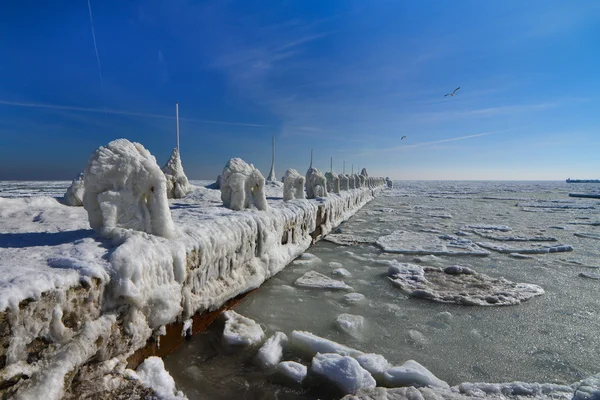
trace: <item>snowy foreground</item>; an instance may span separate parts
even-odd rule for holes
[[[255,210],[233,211],[221,206],[220,191],[196,185],[185,198],[168,200],[176,233],[171,239],[136,231],[122,231],[110,238],[101,239],[90,227],[85,208],[65,206],[58,198],[43,196],[0,198],[0,355],[0,394],[26,399],[41,398],[52,399],[73,396],[71,390],[112,391],[143,397],[143,393],[130,388],[132,381],[141,382],[163,398],[177,398],[182,396],[173,389],[160,360],[147,360],[136,372],[125,369],[127,357],[153,337],[158,338],[165,332],[165,325],[178,321],[187,321],[196,313],[216,309],[229,299],[259,286],[301,254],[314,242],[352,215],[374,196],[377,189],[355,189],[311,200],[300,199],[282,202],[282,183],[267,183],[265,190],[269,207],[267,211]]]

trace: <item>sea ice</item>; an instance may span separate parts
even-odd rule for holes
[[[112,237],[122,228],[135,230],[166,237],[176,236],[167,198],[166,186],[166,178],[158,166],[155,158],[140,143],[133,143],[125,139],[118,139],[96,149],[89,160],[84,172],[84,181],[85,191],[83,204],[88,214],[90,226],[101,235]]]
[[[513,230],[509,227],[504,225],[487,225],[473,224],[469,224],[471,225],[466,225],[461,228],[464,229],[479,230],[496,231],[507,232]]]
[[[281,361],[283,353],[283,348],[287,343],[288,339],[286,334],[282,332],[277,332],[272,336],[270,337],[258,351],[256,358],[260,366],[264,368],[271,368],[277,365]]]
[[[300,287],[321,288],[332,289],[353,290],[353,288],[346,284],[342,281],[332,279],[326,276],[315,271],[309,271],[295,281],[295,285]]]
[[[224,206],[233,210],[241,210],[249,208],[253,205],[260,210],[266,210],[268,206],[265,193],[265,179],[257,168],[239,158],[232,158],[228,162],[223,170],[221,184],[221,197]]]
[[[449,388],[449,386],[446,382],[441,380],[434,375],[426,368],[414,360],[408,360],[401,366],[389,368],[384,374],[384,381],[387,387],[409,386],[420,387],[426,386],[444,388]]]
[[[340,276],[345,277],[351,277],[352,275],[347,269],[343,268],[338,268],[332,271],[332,275]]]
[[[345,295],[344,294],[344,299],[346,303],[351,304],[351,305],[359,303],[365,299],[365,297],[363,294],[359,293],[352,292]]]
[[[359,315],[347,314],[344,313],[337,316],[336,321],[336,326],[342,331],[354,337],[358,337],[361,333],[364,327],[364,317]]]
[[[584,272],[580,272],[578,276],[583,277],[591,279],[600,280],[600,274],[596,273]]]
[[[264,336],[264,332],[260,325],[251,319],[243,316],[232,310],[229,310],[222,313],[226,320],[223,334],[223,338],[228,345],[237,345],[248,346],[256,344],[263,340]]]
[[[324,377],[335,384],[343,393],[348,394],[356,393],[360,388],[373,388],[377,385],[375,380],[368,371],[361,367],[357,360],[351,357],[346,356],[342,356],[338,354],[322,354],[318,353],[312,360],[311,370],[315,373]]]
[[[73,206],[82,206],[85,191],[84,184],[83,173],[80,173],[72,182],[66,192],[64,196],[64,201],[66,205]]]
[[[532,254],[541,254],[573,251],[573,247],[570,245],[565,245],[561,244],[557,245],[550,245],[535,243],[525,243],[519,247],[513,247],[503,244],[499,244],[491,242],[475,242],[478,246],[501,253],[509,253]]]
[[[387,360],[382,355],[378,354],[371,353],[367,353],[355,357],[361,366],[363,368],[369,372],[378,381],[383,380],[383,375],[391,366]]]
[[[313,356],[318,353],[334,353],[347,356],[357,357],[365,353],[360,351],[353,349],[338,343],[318,336],[306,331],[293,331],[291,335],[291,345],[302,353],[309,356]]]
[[[389,279],[404,292],[414,297],[422,298],[437,302],[467,305],[494,306],[519,304],[524,301],[544,293],[543,289],[537,285],[511,282],[503,278],[496,279],[477,273],[469,268],[460,266],[451,266],[444,269],[436,267],[421,267],[413,264],[401,263],[396,262],[396,265],[390,266],[388,273]]]
[[[304,365],[297,362],[291,361],[284,361],[277,364],[276,371],[280,374],[296,383],[300,384],[306,378],[307,372],[307,367]]]
[[[162,169],[166,179],[167,185],[167,194],[168,198],[172,198],[179,199],[184,197],[192,190],[187,177],[184,172],[178,148],[174,148],[172,153],[169,159]]]
[[[458,240],[449,240],[440,239],[437,235],[423,232],[410,232],[402,230],[396,230],[392,234],[379,237],[375,243],[384,251],[390,253],[410,254],[419,255],[458,255],[489,256],[490,252],[481,248],[469,240],[464,239]]]
[[[579,237],[593,239],[600,240],[600,234],[596,233],[591,233],[575,232],[574,235]]]
[[[558,240],[554,237],[551,237],[535,235],[531,235],[531,234],[527,236],[523,235],[501,235],[490,233],[489,231],[475,230],[473,232],[482,237],[488,239],[500,241],[528,242],[554,242]]]
[[[332,243],[344,246],[358,245],[363,244],[373,244],[376,239],[367,237],[350,234],[336,233],[338,234],[329,234],[323,239]]]
[[[169,373],[165,370],[163,361],[161,358],[152,356],[146,359],[143,363],[139,365],[136,371],[137,376],[144,385],[152,389],[161,400],[183,400],[188,398],[180,391],[177,391],[174,380]]]

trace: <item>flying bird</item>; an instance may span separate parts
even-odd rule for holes
[[[450,94],[445,94],[445,98],[447,96],[455,96],[456,92],[461,88],[459,87],[457,87],[451,94],[449,93]]]
[[[408,136],[402,136],[401,139],[402,140],[406,138]]]

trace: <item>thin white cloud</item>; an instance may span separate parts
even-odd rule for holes
[[[85,112],[102,113],[150,118],[169,119],[175,119],[175,116],[156,114],[142,113],[127,111],[106,109],[59,105],[35,103],[16,102],[12,101],[0,100],[0,105],[14,106],[18,107],[39,108],[74,111]],[[237,122],[193,119],[189,118],[180,118],[180,120],[193,122],[213,124],[254,127],[268,127],[268,125]]]
[[[92,33],[94,48],[98,67],[101,86],[102,93],[104,99],[104,88],[102,70],[101,64],[100,60],[96,41],[95,32],[93,21],[91,5],[90,0],[88,0],[88,5],[90,21]]]

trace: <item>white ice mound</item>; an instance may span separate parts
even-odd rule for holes
[[[283,361],[276,366],[276,371],[280,374],[296,383],[301,383],[306,378],[307,372],[307,367],[297,362],[291,361]]]
[[[265,190],[265,180],[259,170],[255,168],[252,164],[248,164],[240,158],[233,158],[228,161],[223,171],[221,182],[221,197],[224,206],[233,210],[240,210],[249,208],[253,205],[260,210],[267,210],[267,204]]]
[[[136,374],[144,386],[151,388],[160,399],[169,400],[181,399],[182,400],[187,398],[181,391],[177,391],[174,380],[170,374],[165,370],[163,361],[161,358],[152,356],[146,359],[136,370]]]
[[[315,335],[309,332],[303,331],[293,331],[291,335],[291,344],[293,348],[299,351],[304,355],[313,356],[318,353],[334,353],[346,356],[357,357],[363,354],[363,352],[348,347],[338,343]]]
[[[162,170],[166,178],[167,184],[167,194],[168,198],[173,198],[177,199],[185,197],[190,192],[191,188],[187,177],[184,172],[179,152],[177,148],[174,148],[170,158],[167,163],[163,166]]]
[[[375,243],[375,238],[365,237],[351,234],[336,233],[330,234],[323,239],[332,243],[344,246],[358,245],[365,244],[371,244]]]
[[[365,299],[364,295],[360,293],[352,292],[353,293],[349,293],[344,296],[344,299],[346,303],[351,305],[359,303]]]
[[[326,276],[315,271],[309,271],[295,281],[296,286],[304,287],[317,288],[334,289],[349,290],[353,290],[353,288],[349,286],[342,281],[332,279]]]
[[[357,337],[361,334],[364,327],[364,317],[359,315],[347,314],[344,313],[337,316],[336,320],[336,324],[337,328],[353,337]]]
[[[496,279],[476,272],[469,268],[456,265],[447,267],[444,269],[436,267],[421,267],[417,265],[406,263],[400,263],[394,260],[390,262],[388,274],[389,279],[404,292],[411,296],[443,303],[452,303],[464,305],[494,306],[507,305],[516,305],[533,297],[543,294],[544,290],[539,285],[520,283],[514,283],[502,278]]]
[[[426,368],[414,360],[408,360],[401,366],[388,369],[384,374],[383,378],[386,386],[391,387],[407,386],[422,387],[426,386],[449,389],[449,385],[444,381],[436,377]]]
[[[340,190],[348,190],[350,189],[349,184],[349,179],[347,175],[339,174],[338,177],[339,177],[340,185]]]
[[[334,354],[317,354],[312,361],[311,370],[315,373],[325,378],[333,383],[345,394],[355,394],[359,389],[366,388],[373,388],[377,385],[375,380],[368,371],[361,367],[357,360],[351,357]]]
[[[243,316],[232,310],[228,310],[223,313],[223,315],[226,319],[225,327],[223,333],[223,338],[228,345],[239,346],[248,346],[256,344],[262,341],[264,337],[264,332],[260,325],[251,319]]]
[[[327,190],[327,184],[325,176],[317,169],[311,166],[307,171],[306,176],[306,180],[305,184],[306,190],[306,197],[309,199],[320,197],[325,197],[328,195]]]
[[[91,156],[84,172],[84,182],[85,192],[83,202],[91,227],[103,236],[112,237],[120,228],[140,231],[165,237],[174,237],[175,233],[167,198],[166,179],[153,156],[140,143],[133,143],[125,139],[117,139],[104,146],[99,147]]]
[[[377,239],[376,243],[384,252],[393,253],[419,255],[442,255],[465,256],[469,255],[476,256],[488,256],[490,252],[478,246],[470,240],[466,239],[459,239],[447,236],[440,237],[436,234],[424,232],[410,232],[402,230],[397,230],[389,235],[383,236]]]
[[[66,192],[64,196],[64,201],[66,205],[73,206],[83,206],[83,199],[85,191],[84,184],[84,174],[80,173],[72,182]]]
[[[288,339],[286,334],[282,332],[277,332],[269,338],[259,350],[256,357],[258,362],[261,367],[266,368],[271,368],[277,365],[281,361],[283,353],[283,347],[287,343]]]
[[[373,377],[377,380],[383,380],[383,375],[391,366],[387,360],[381,355],[372,353],[368,353],[356,357],[356,359],[362,367],[371,373]]]
[[[325,173],[325,174],[327,186],[327,191],[330,193],[340,193],[340,180],[338,175],[334,173],[330,172]]]
[[[305,178],[298,173],[295,169],[288,169],[285,174],[284,181],[283,200],[288,201],[294,199],[305,199],[304,185],[305,187]]]

